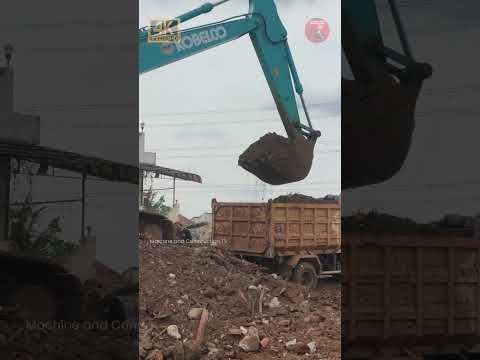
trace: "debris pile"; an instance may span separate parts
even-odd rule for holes
[[[339,196],[333,195],[327,195],[321,198],[317,198],[297,193],[292,193],[294,194],[282,195],[272,200],[272,202],[277,203],[330,203],[339,201]]]
[[[239,259],[222,249],[213,247],[161,246],[143,241],[140,245],[140,359],[172,359],[176,358],[203,359],[298,359],[306,357],[312,359],[340,359],[340,284],[331,281],[322,284],[320,288],[312,291],[287,281],[259,266]]]
[[[368,213],[359,213],[346,217],[342,217],[342,232],[345,233],[359,232],[364,231],[369,233],[406,235],[411,234],[438,235],[452,234],[469,237],[472,237],[474,231],[473,226],[474,221],[472,217],[452,214],[444,216],[441,220],[425,223],[420,223],[408,218],[399,217],[388,214],[372,211]]]

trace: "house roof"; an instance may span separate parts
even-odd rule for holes
[[[173,223],[166,216],[156,213],[143,210],[139,210],[139,219],[141,223],[143,222],[153,224],[161,224],[166,222],[169,223]]]
[[[34,145],[23,143],[2,141],[0,144],[0,156],[5,156],[21,160],[29,161],[43,165],[80,173],[84,172],[88,175],[106,180],[129,183],[138,185],[139,181],[138,170],[136,166],[129,165],[94,157],[43,146]]]
[[[96,277],[95,275],[96,280],[102,284],[107,290],[112,291],[132,285],[120,274],[111,268],[104,264],[98,261],[94,261],[94,266]]]
[[[157,176],[162,175],[180,179],[187,181],[197,182],[198,183],[202,183],[202,180],[200,176],[196,174],[182,171],[168,168],[150,164],[140,163],[140,170],[148,172],[153,173]]]
[[[181,224],[182,226],[187,227],[193,224],[193,222],[191,220],[180,214],[178,214],[177,218],[177,222]]]

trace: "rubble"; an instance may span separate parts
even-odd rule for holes
[[[268,306],[272,309],[280,307],[281,304],[280,303],[277,297],[275,297],[269,302]]]
[[[239,346],[243,351],[247,352],[251,352],[258,351],[260,347],[260,341],[258,333],[258,330],[254,327],[250,327],[248,330],[247,335],[239,342]]]
[[[203,308],[193,308],[189,311],[188,316],[188,318],[192,320],[199,319],[200,319],[201,316],[203,312]]]
[[[339,201],[339,196],[332,195],[328,195],[322,198],[316,198],[309,196],[297,193],[293,193],[291,194],[278,196],[278,197],[272,200],[272,202],[277,203],[330,203]]]
[[[260,341],[260,345],[262,349],[268,349],[270,346],[271,341],[270,338],[266,337],[265,337]]]
[[[303,359],[306,355],[311,359],[340,359],[340,285],[333,281],[322,282],[319,289],[311,290],[279,278],[275,279],[267,269],[232,256],[228,251],[216,247],[163,246],[141,243],[140,248],[140,346],[140,359],[145,359],[155,350],[161,351],[164,356],[180,351],[187,353],[190,349],[187,344],[197,344],[192,353],[200,359],[235,359],[240,360]],[[209,309],[202,345],[193,341],[198,331],[200,310]],[[175,325],[182,336],[183,342],[168,335],[166,330],[169,325]],[[297,345],[288,351],[285,344],[295,338]],[[169,286],[169,275],[176,274],[176,285]],[[178,299],[182,299],[183,303],[178,303]]]
[[[310,353],[315,353],[316,351],[316,342],[314,341],[307,344],[307,345],[309,349]]]
[[[180,334],[177,326],[175,325],[171,325],[167,327],[167,334],[172,337],[178,340],[181,339],[181,335]]]
[[[436,221],[421,223],[415,221],[409,218],[404,218],[388,214],[375,211],[371,211],[367,213],[360,212],[350,216],[346,216],[342,217],[342,233],[362,232],[366,232],[378,234],[389,234],[406,235],[413,234],[436,235],[457,235],[469,237],[473,236],[474,228],[474,222],[472,217],[452,214],[446,216]]]

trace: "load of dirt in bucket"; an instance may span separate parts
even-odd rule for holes
[[[266,183],[273,185],[280,185],[295,182],[302,180],[309,174],[312,164],[315,141],[305,139],[301,134],[294,139],[286,138],[274,133],[270,133],[265,135],[246,149],[239,157],[238,165],[251,173]]]

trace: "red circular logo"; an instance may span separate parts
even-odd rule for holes
[[[317,43],[325,41],[329,37],[330,33],[330,28],[328,23],[326,20],[319,18],[315,18],[308,21],[305,26],[305,33],[307,38],[312,42]]]

